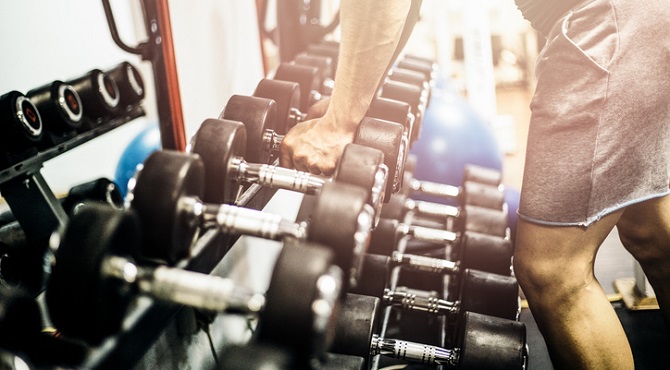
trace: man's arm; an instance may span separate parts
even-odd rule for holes
[[[329,175],[333,173],[344,146],[352,141],[359,122],[364,116],[397,46],[412,1],[358,0],[342,0],[340,7],[341,31],[342,37],[334,88],[329,106],[322,118],[307,121],[300,123],[287,133],[282,144],[280,161],[283,166],[294,167],[299,170]]]

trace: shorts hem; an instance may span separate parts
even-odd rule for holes
[[[670,195],[670,189],[667,191],[632,200],[625,203],[608,208],[602,211],[596,215],[588,218],[584,221],[567,222],[553,221],[549,221],[521,214],[517,209],[517,216],[527,222],[541,225],[552,226],[578,226],[587,227],[597,221],[604,216],[611,213],[636,203],[638,203],[652,199]]]

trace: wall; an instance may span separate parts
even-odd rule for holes
[[[113,178],[117,161],[126,144],[145,126],[157,121],[150,64],[118,48],[112,41],[101,2],[88,0],[24,0],[0,2],[0,12],[3,16],[0,29],[0,95],[15,89],[24,92],[57,79],[67,79],[81,75],[94,68],[106,69],[126,59],[141,69],[147,86],[147,97],[145,101],[146,117],[134,121],[106,135],[45,163],[42,173],[55,194],[66,193],[70,186],[102,176]],[[196,2],[185,0],[172,0],[170,4],[177,64],[187,137],[191,136],[205,118],[216,117],[232,93],[249,94],[263,75],[254,1],[202,0]],[[145,35],[139,0],[111,0],[121,39],[132,45],[144,39]]]

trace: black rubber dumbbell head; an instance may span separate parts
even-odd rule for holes
[[[109,77],[115,81],[118,87],[120,95],[120,99],[119,106],[122,107],[134,106],[140,103],[145,98],[145,89],[143,79],[138,69],[130,63],[125,61],[105,71]]]
[[[499,369],[519,370],[527,368],[528,356],[526,337],[526,328],[523,323],[470,312],[465,312],[464,317],[464,324],[460,333],[460,350],[459,369]]]
[[[269,163],[271,159],[270,153],[262,147],[263,137],[267,130],[272,130],[276,131],[277,125],[277,109],[275,101],[268,99],[251,96],[237,95],[233,95],[228,101],[224,109],[219,118],[232,121],[238,121],[244,124],[246,131],[247,140],[245,157],[247,161],[254,163]]]
[[[140,249],[140,234],[138,221],[133,213],[116,210],[102,205],[92,204],[70,218],[57,247],[56,262],[46,288],[46,301],[50,317],[56,328],[66,336],[83,340],[94,345],[100,344],[107,337],[120,331],[125,312],[131,299],[131,294],[127,294],[124,284],[116,279],[104,277],[102,272],[105,259],[111,255],[133,257]]]
[[[269,287],[265,295],[265,307],[260,314],[256,340],[260,343],[278,344],[297,358],[308,359],[319,357],[330,345],[335,332],[335,318],[339,308],[342,271],[333,265],[334,259],[332,251],[315,243],[301,243],[287,240],[278,258],[274,268]],[[334,296],[326,297],[322,296],[329,291],[319,284],[332,285],[330,292]]]
[[[205,174],[204,165],[200,157],[196,154],[188,154],[175,151],[164,150],[154,152],[145,160],[142,170],[138,172],[134,186],[129,188],[130,207],[136,211],[140,219],[144,237],[144,242],[141,254],[143,258],[160,260],[172,265],[190,254],[190,247],[199,232],[198,227],[192,223],[192,215],[183,199],[194,198],[201,199],[204,194],[205,182]]]
[[[476,270],[466,269],[460,277],[461,282],[460,293],[458,298],[461,302],[460,311],[462,312],[469,311],[512,320],[517,320],[520,311],[519,298],[519,287],[516,278],[509,276],[500,275]]]
[[[89,129],[99,121],[108,119],[114,116],[118,111],[120,104],[120,92],[115,81],[102,71],[98,69],[94,69],[84,75],[65,82],[72,86],[77,92],[81,98],[83,109],[83,115],[88,118],[88,125],[82,125],[82,129]]]
[[[398,123],[367,117],[360,122],[353,142],[358,144],[368,146],[380,150],[384,155],[384,162],[389,170],[384,202],[387,202],[392,194],[398,191],[402,186],[402,178],[405,152],[407,143],[403,138],[404,127]]]
[[[370,233],[374,220],[374,212],[367,202],[368,195],[366,191],[360,187],[348,184],[333,182],[329,182],[324,184],[315,204],[307,226],[307,236],[309,240],[330,247],[334,251],[336,264],[342,269],[345,275],[345,287],[356,284],[369,243]]]
[[[347,294],[343,302],[342,307],[337,323],[336,335],[332,346],[331,351],[337,353],[344,353],[355,356],[363,357],[368,362],[370,355],[370,345],[374,333],[379,330],[378,326],[379,312],[381,304],[379,298],[364,295],[352,294]]]
[[[201,125],[194,137],[192,152],[199,155],[203,162],[206,170],[206,179],[204,201],[209,203],[230,204],[234,203],[238,195],[239,185],[232,171],[234,160],[240,159],[245,155],[247,142],[246,127],[240,122],[227,120],[207,119]]]
[[[322,83],[321,79],[319,75],[319,70],[315,67],[303,65],[296,65],[288,63],[283,63],[277,68],[274,79],[279,80],[295,82],[299,84],[301,93],[300,111],[307,112],[309,108],[314,102],[315,97],[313,92],[318,92]]]
[[[26,95],[35,105],[40,112],[43,122],[45,130],[56,136],[64,136],[70,133],[74,133],[80,128],[83,118],[83,110],[81,98],[75,89],[71,86],[60,81],[53,81],[53,82],[31,90]]]
[[[277,123],[274,127],[277,134],[284,135],[289,131],[296,122],[295,117],[300,111],[300,85],[296,82],[266,79],[262,79],[258,84],[253,94],[254,96],[274,100],[277,107]]]

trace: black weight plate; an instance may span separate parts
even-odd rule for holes
[[[277,127],[277,109],[275,101],[268,99],[251,96],[233,95],[229,100],[220,118],[233,121],[238,121],[244,124],[246,131],[247,139],[245,159],[251,163],[268,163],[272,154],[263,149],[263,137],[266,130],[271,130],[276,131]]]
[[[463,268],[467,268],[509,276],[511,273],[511,261],[513,253],[513,247],[510,240],[496,236],[472,232],[466,232],[461,235],[459,248],[460,266]]]
[[[376,228],[372,230],[369,248],[369,253],[381,254],[382,255],[389,256],[396,250],[398,242],[398,234],[397,230],[398,226],[398,220],[387,218],[382,218]]]
[[[28,146],[33,145],[42,138],[43,125],[40,112],[31,100],[18,91],[12,91],[0,96],[0,117],[2,124],[2,134],[0,138],[4,148],[0,148],[10,151],[17,150],[21,150]]]
[[[505,210],[497,210],[469,205],[464,205],[460,220],[459,221],[459,227],[462,232],[469,231],[482,233],[495,236],[503,237],[503,238],[507,236],[508,221],[508,212]]]
[[[460,336],[460,352],[459,369],[470,370],[488,369],[493,370],[517,370],[525,369],[527,364],[526,328],[523,323],[470,312],[466,312],[464,316],[464,324]]]
[[[324,56],[314,55],[306,53],[301,53],[294,58],[293,63],[299,65],[304,65],[308,66],[315,67],[319,70],[321,81],[328,79],[333,77],[332,58]]]
[[[464,173],[463,177],[464,181],[470,181],[497,186],[502,183],[502,173],[499,171],[494,169],[471,164],[466,164],[464,167]]]
[[[414,123],[412,119],[409,118],[409,114],[412,114],[411,107],[408,103],[392,99],[380,97],[374,97],[365,116],[399,123],[403,125],[408,136],[411,137]]]
[[[373,148],[351,143],[346,145],[340,158],[338,164],[334,178],[336,181],[358,186],[365,190],[367,194],[368,203],[375,209],[375,213],[381,212],[381,202],[384,198],[386,187],[385,182],[380,190],[379,199],[372,199],[373,193],[373,188],[378,181],[377,176],[380,165],[384,164],[384,156],[382,152]],[[388,173],[386,180],[388,182]]]
[[[319,91],[322,82],[319,76],[319,70],[314,67],[302,65],[295,65],[287,63],[282,63],[277,69],[274,79],[279,80],[295,82],[300,85],[300,110],[303,112],[307,112],[312,103],[312,91]]]
[[[75,131],[81,126],[83,117],[83,110],[81,100],[77,92],[71,86],[59,81],[53,81],[53,82],[31,90],[26,95],[33,103],[39,111],[45,129],[59,136]]]
[[[296,123],[291,121],[290,116],[300,111],[300,85],[296,82],[266,79],[262,79],[258,84],[253,95],[259,97],[274,100],[277,107],[277,123],[275,127],[276,134],[285,135],[292,126]]]
[[[236,121],[213,119],[206,119],[195,134],[192,152],[198,154],[204,163],[206,177],[204,201],[209,203],[226,204],[233,204],[236,200],[240,186],[233,170],[233,159],[242,159],[246,151],[247,139],[245,126],[241,123]]]
[[[474,270],[466,269],[461,277],[460,299],[461,303],[460,310],[480,313],[492,316],[514,320],[518,319],[519,309],[519,289],[517,280],[514,277],[495,274]]]
[[[463,204],[471,205],[498,210],[502,210],[505,202],[504,193],[501,188],[502,187],[487,184],[483,184],[472,181],[465,181],[461,187],[462,191],[461,195]]]
[[[131,212],[116,210],[104,205],[90,204],[75,215],[71,217],[63,234],[56,255],[56,264],[52,272],[46,288],[46,301],[50,317],[55,326],[66,336],[81,339],[92,344],[99,344],[107,337],[119,331],[128,305],[132,297],[123,293],[123,282],[102,276],[101,269],[104,259],[111,255],[131,257],[140,249],[140,233],[137,219]]]
[[[392,194],[390,198],[387,203],[383,205],[381,215],[382,218],[391,219],[403,222],[405,218],[406,213],[405,204],[407,198],[402,192],[397,194]]]
[[[81,98],[83,109],[83,115],[94,121],[108,118],[116,113],[120,103],[120,92],[115,81],[105,73],[98,69],[94,69],[84,75],[65,82],[74,88]]]
[[[199,228],[191,222],[189,214],[183,209],[182,198],[189,197],[201,199],[204,193],[205,181],[205,174],[204,165],[200,157],[196,154],[183,153],[175,151],[164,150],[153,152],[145,161],[142,169],[137,175],[136,183],[132,193],[131,207],[136,211],[140,219],[144,237],[143,250],[140,257],[150,259],[158,259],[172,265],[190,254],[190,247]]]
[[[391,270],[391,264],[390,257],[384,255],[367,253],[364,260],[360,281],[356,287],[349,289],[349,293],[360,294],[375,297],[381,297],[387,287],[388,276]]]
[[[32,345],[31,340],[41,332],[41,317],[39,308],[34,298],[22,290],[8,287],[0,284],[0,334],[0,348],[14,350],[25,350],[28,346]]]
[[[331,348],[331,352],[346,354],[361,357],[368,359],[370,354],[370,347],[373,335],[378,328],[379,310],[381,304],[379,298],[364,295],[352,294],[347,294],[344,299],[337,321],[336,335]]]
[[[392,194],[401,188],[402,184],[402,177],[404,165],[404,159],[405,151],[403,137],[404,126],[400,124],[388,121],[367,117],[365,117],[360,123],[353,142],[362,145],[368,146],[382,151],[384,155],[384,162],[389,169],[385,198],[385,202],[389,201]]]
[[[373,219],[371,214],[368,227],[360,224],[360,217],[367,205],[367,192],[358,186],[333,182],[328,182],[323,185],[321,192],[317,195],[316,202],[307,226],[307,236],[309,240],[329,247],[334,251],[336,264],[342,269],[345,275],[345,283],[354,283],[361,271],[363,259],[369,244],[369,232]]]
[[[331,251],[316,244],[287,241],[284,245],[275,265],[268,290],[265,295],[266,301],[264,309],[260,314],[260,319],[256,337],[259,343],[279,345],[298,358],[313,358],[321,354],[325,347],[329,345],[335,325],[334,318],[329,324],[326,333],[315,333],[315,314],[313,310],[313,304],[318,295],[317,282],[321,276],[326,275],[332,267],[333,255]]]

